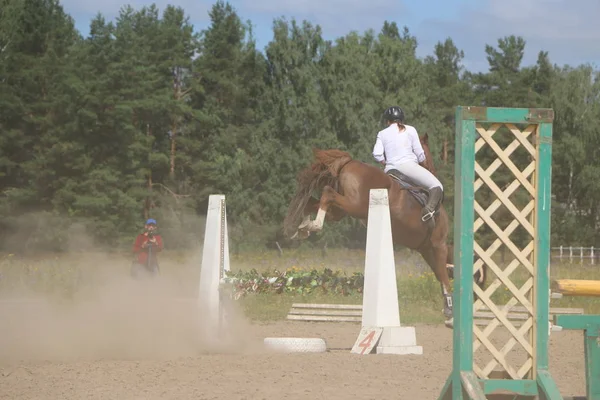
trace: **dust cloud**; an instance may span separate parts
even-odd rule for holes
[[[235,303],[228,303],[225,335],[210,330],[199,306],[196,295],[200,269],[201,251],[196,250],[192,259],[171,269],[176,262],[168,259],[166,253],[161,255],[161,269],[167,272],[155,278],[133,279],[129,273],[131,258],[124,257],[120,265],[114,265],[118,257],[100,253],[75,255],[75,262],[86,265],[68,265],[77,270],[77,292],[73,299],[57,299],[54,295],[35,293],[22,289],[3,294],[0,300],[0,361],[4,363],[25,360],[42,360],[53,361],[107,359],[168,359],[195,356],[208,353],[238,353],[258,350],[257,344],[247,335],[250,324],[235,307]],[[81,248],[82,242],[88,241],[83,232],[77,230],[78,243],[73,243],[73,248]],[[189,290],[182,290],[182,280],[186,283]],[[172,269],[179,273],[168,273]]]

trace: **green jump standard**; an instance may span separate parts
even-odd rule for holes
[[[583,330],[585,351],[586,396],[588,400],[600,400],[600,315],[554,315],[554,324],[564,329],[573,330]]]

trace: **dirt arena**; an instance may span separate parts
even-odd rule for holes
[[[36,302],[30,304],[2,302],[0,308],[2,331],[0,338],[0,399],[145,399],[351,399],[436,399],[451,369],[452,331],[442,326],[417,325],[417,341],[425,349],[422,356],[371,355],[359,356],[340,349],[352,347],[360,328],[356,323],[315,323],[283,321],[265,324],[251,324],[236,317],[232,335],[219,347],[199,333],[202,325],[194,301],[175,301],[159,296],[150,289],[144,292],[124,287],[107,295],[88,299],[75,306],[64,307]],[[582,337],[580,332],[552,333],[550,347],[551,371],[564,395],[581,395],[585,393]],[[261,348],[263,337],[317,337],[325,339],[330,349],[329,353],[307,354],[275,354],[266,352]]]

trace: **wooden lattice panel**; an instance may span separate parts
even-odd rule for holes
[[[453,297],[454,317],[445,324],[453,329],[453,369],[442,389],[439,400],[484,400],[489,395],[502,393],[513,398],[541,398],[559,400],[563,398],[549,370],[548,345],[550,326],[549,293],[550,244],[553,110],[538,108],[513,108],[458,106],[456,110],[454,241],[455,276]],[[486,286],[482,289],[474,284],[473,273],[484,265],[487,269]],[[475,315],[486,318],[474,319]]]
[[[533,292],[536,275],[534,258],[536,190],[534,179],[536,170],[537,153],[534,142],[539,125],[489,124],[475,123],[478,138],[475,143],[474,251],[479,258],[474,265],[475,272],[485,263],[488,268],[488,286],[483,290],[474,285],[475,296],[474,313],[486,307],[496,316],[485,326],[473,325],[474,340],[473,344],[474,360],[473,370],[479,378],[487,379],[492,371],[499,369],[506,371],[512,379],[533,379],[535,360],[534,344],[536,319]],[[526,310],[528,318],[516,324],[506,317],[513,306],[522,307]]]

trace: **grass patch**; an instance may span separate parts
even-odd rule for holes
[[[92,291],[104,290],[110,282],[129,279],[131,256],[127,254],[109,254],[79,253],[75,254],[47,255],[34,258],[23,258],[6,254],[0,256],[0,297],[43,297],[66,301],[74,301]],[[439,284],[431,271],[418,254],[406,251],[397,251],[395,255],[397,269],[398,299],[403,323],[441,323],[443,303]],[[364,251],[339,249],[330,249],[326,252],[317,252],[298,249],[280,255],[275,251],[262,251],[231,255],[231,268],[233,272],[256,270],[260,272],[293,270],[298,271],[331,269],[347,276],[364,272]],[[237,300],[237,304],[246,316],[253,321],[271,321],[284,319],[293,303],[315,303],[362,304],[362,293],[355,291],[345,294],[312,290],[301,294],[297,292],[283,293],[249,293]],[[167,280],[179,297],[195,297],[198,286],[201,252],[181,252],[165,251],[160,256],[161,275]],[[552,279],[568,278],[600,280],[600,266],[553,263],[551,269]],[[586,314],[600,314],[600,298],[566,297],[550,301],[552,307],[572,307],[583,308]],[[510,297],[508,289],[500,287],[493,296],[498,303],[506,302]],[[516,271],[511,277],[518,287],[525,281],[525,275]]]
[[[293,303],[317,303],[340,304],[362,304],[362,296],[357,295],[341,296],[329,296],[321,294],[310,294],[306,295],[284,294],[261,293],[259,294],[250,294],[241,298],[237,301],[246,316],[253,321],[268,321],[281,320],[285,319]]]
[[[267,322],[281,320],[285,319],[293,303],[316,303],[339,304],[362,304],[362,296],[356,295],[342,297],[340,296],[307,295],[303,296],[294,295],[262,294],[263,293],[245,296],[237,301],[238,305],[246,317],[255,322]],[[422,300],[418,301],[412,300],[399,299],[399,305],[401,312],[402,323],[412,324],[417,323],[443,323],[443,318],[441,314],[442,307],[441,296],[437,303],[427,300]]]

